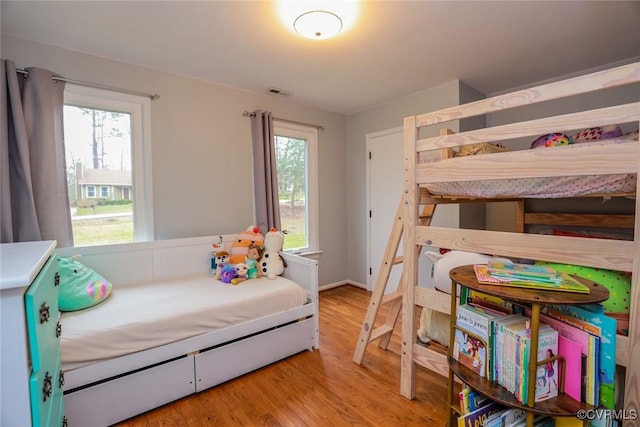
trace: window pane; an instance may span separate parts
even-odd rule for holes
[[[275,136],[275,146],[278,175],[278,187],[280,203],[281,228],[287,232],[284,249],[295,249],[308,247],[307,198],[307,145],[305,140],[281,136]]]
[[[133,206],[130,196],[132,190],[131,131],[131,114],[70,105],[65,105],[64,115],[65,147],[70,204],[72,212],[72,224],[75,246],[80,246],[130,242],[134,242],[133,217]]]

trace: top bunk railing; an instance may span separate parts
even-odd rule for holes
[[[581,76],[500,95],[466,104],[442,109],[434,112],[417,115],[415,123],[417,128],[481,115],[562,98],[640,82],[640,63],[637,62],[615,68],[593,73],[587,76]]]

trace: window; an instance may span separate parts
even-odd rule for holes
[[[67,84],[65,90],[64,129],[67,178],[72,218],[72,226],[75,246],[80,246],[122,243],[153,239],[153,224],[151,176],[150,131],[150,100],[143,97]]]
[[[287,233],[284,249],[295,252],[315,252],[319,250],[318,234],[317,171],[317,129],[278,121],[274,121],[276,161],[278,173],[278,186],[282,229]]]

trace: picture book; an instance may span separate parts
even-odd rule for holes
[[[498,412],[491,415],[484,420],[482,427],[512,427],[516,426],[522,422],[526,421],[526,413],[524,410],[515,408],[510,408],[508,409],[504,409]]]
[[[585,331],[571,324],[562,321],[548,315],[542,314],[540,317],[541,322],[549,325],[558,331],[560,336],[567,338],[579,344],[580,345],[581,357],[584,356],[585,366],[584,370],[581,365],[581,373],[584,372],[585,378],[584,383],[586,389],[586,383],[589,382],[587,377],[589,370],[593,371],[598,363],[593,354],[589,355],[589,342],[592,338],[592,335]],[[596,402],[593,396],[588,396],[585,389],[584,393],[581,392],[579,401],[587,403],[595,406]],[[567,383],[565,378],[565,388]]]
[[[494,276],[489,273],[486,265],[474,265],[474,270],[479,283],[501,286],[517,287],[522,288],[546,290],[581,293],[589,293],[591,289],[569,274],[563,273],[558,274],[559,280],[550,282],[536,281],[529,279],[509,278],[501,276]]]
[[[459,393],[460,407],[462,414],[466,414],[475,410],[491,402],[487,397],[481,394],[475,390],[470,388],[469,386],[465,385]]]
[[[560,365],[556,359],[539,366],[536,371],[535,402],[539,402],[551,398],[558,396],[559,367]],[[559,336],[558,332],[549,326],[543,325],[548,327],[544,328],[541,325],[539,336],[537,355],[537,360],[541,361],[558,355],[559,349]],[[525,403],[527,397],[525,394]]]
[[[464,303],[457,308],[456,326],[461,329],[456,328],[453,349],[453,357],[461,363],[482,377],[486,377],[486,371],[488,370],[487,359],[487,355],[489,351],[490,342],[493,338],[490,332],[493,328],[493,316],[481,311],[474,307]]]
[[[599,403],[606,408],[611,409],[615,409],[615,382],[616,360],[616,333],[617,323],[616,319],[601,313],[595,313],[577,306],[563,306],[562,312],[573,318],[586,323],[600,330],[599,339],[599,375],[597,375],[599,384]]]
[[[540,265],[536,265],[516,263],[510,263],[498,261],[489,261],[487,264],[488,273],[493,277],[503,277],[510,280],[529,280],[554,282],[559,280],[559,275],[557,271],[551,267]]]
[[[483,306],[506,314],[517,313],[523,311],[522,307],[496,296],[488,294],[465,287],[462,287],[460,297],[461,304],[466,303]]]
[[[564,392],[575,400],[579,402],[581,401],[582,369],[582,356],[580,344],[560,334],[558,344],[558,354],[563,357],[565,361]]]
[[[458,427],[477,427],[482,426],[485,419],[491,415],[504,409],[504,406],[496,402],[492,402],[458,418]]]

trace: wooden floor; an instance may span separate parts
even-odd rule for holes
[[[371,293],[357,287],[348,285],[320,292],[320,350],[303,352],[256,371],[210,389],[182,399],[119,424],[123,427],[162,426],[415,426],[443,426],[447,415],[446,406],[447,382],[445,378],[422,368],[418,368],[417,397],[410,401],[400,395],[400,323],[396,327],[388,351],[381,350],[375,342],[369,344],[362,365],[354,364],[352,358]]]

